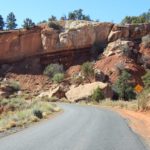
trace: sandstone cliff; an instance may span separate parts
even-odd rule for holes
[[[39,28],[34,28],[36,29],[28,30],[20,30],[8,31],[0,32],[0,62],[2,63],[14,61],[20,60],[22,58],[30,56],[35,55],[42,50],[41,32],[41,29]]]
[[[60,23],[63,27],[61,31],[50,28],[46,26],[42,26],[36,27],[30,30],[22,30],[24,29],[9,31],[0,31],[0,63],[14,62],[26,57],[47,54],[52,54],[58,52],[75,51],[79,49],[88,49],[90,50],[94,43],[99,43],[102,45],[115,41],[118,39],[131,40],[141,40],[141,37],[149,33],[150,33],[150,24],[132,25],[125,26],[115,25],[112,23],[100,23],[96,22],[78,21],[65,21]]]

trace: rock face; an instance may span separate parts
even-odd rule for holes
[[[122,70],[127,69],[132,75],[132,79],[134,84],[136,85],[137,84],[141,84],[142,86],[142,81],[141,77],[143,76],[145,72],[144,68],[137,64],[135,62],[133,59],[127,57],[127,56],[116,54],[117,55],[108,56],[110,57],[105,57],[100,60],[96,62],[95,67],[96,68],[100,70],[106,75],[108,76],[109,80],[109,82],[113,83],[117,80],[120,75],[120,70]]]
[[[144,49],[142,45],[141,46],[140,50],[135,48],[136,43],[135,43],[132,41],[118,39],[118,40],[111,42],[108,44],[104,52],[103,51],[103,56],[100,60],[96,62],[95,67],[97,69],[101,70],[108,78],[111,83],[115,83],[118,78],[123,70],[126,69],[132,76],[132,81],[134,85],[139,84],[143,85],[141,77],[144,75],[145,71],[145,69],[150,67],[150,54],[148,51],[149,48]]]
[[[127,50],[132,51],[133,49],[134,43],[131,41],[124,41],[119,39],[119,40],[109,43],[106,49],[103,54],[106,56],[109,56],[117,54],[123,54],[125,50],[125,49],[129,49]]]
[[[129,38],[129,28],[127,27],[118,25],[114,25],[108,37],[108,41],[111,42],[116,41],[118,39],[128,40]]]
[[[130,34],[130,39],[134,40],[138,39],[136,40],[140,39],[142,39],[140,38],[150,33],[150,24],[140,24],[138,25],[128,25]]]
[[[139,40],[144,36],[150,33],[150,24],[140,24],[138,25],[127,25],[123,26],[119,25],[114,25],[108,37],[108,41],[111,42],[118,40],[116,39],[129,40]]]
[[[0,32],[0,62],[9,62],[18,60],[22,58],[30,56],[34,56],[36,53],[41,52],[42,52],[41,33],[40,35],[41,30],[40,28],[36,28],[32,30],[26,30],[28,31],[22,30],[16,30],[12,31]]]
[[[63,29],[59,31],[52,28],[50,28],[46,26],[40,27],[36,27],[30,30],[25,30],[1,31],[0,34],[0,63],[5,63],[10,62],[17,61],[23,58],[39,55],[52,54],[58,52],[64,52],[72,50],[84,49],[88,48],[89,50],[95,42],[99,42],[103,44],[107,43],[107,39],[113,25],[112,23],[102,23],[83,21],[66,21],[64,22],[63,23]]]
[[[82,100],[88,99],[92,94],[94,90],[98,87],[101,89],[102,89],[103,93],[106,98],[112,98],[112,96],[113,94],[111,89],[107,83],[97,82],[93,82],[95,83],[83,84],[85,85],[80,85],[77,87],[72,87],[66,94],[67,99],[72,102],[76,102]]]
[[[31,30],[25,30],[1,31],[0,34],[0,61],[1,63],[5,63],[19,60],[26,57],[39,55],[42,54],[49,54],[61,51],[65,52],[71,50],[83,49],[87,48],[91,48],[94,43],[100,43],[101,45],[121,39],[127,40],[132,39],[138,39],[147,34],[150,33],[150,24],[136,25],[131,25],[125,26],[115,25],[111,23],[102,23],[83,21],[65,21],[60,23],[63,27],[62,31],[55,30],[46,26],[38,27],[36,27]]]
[[[68,69],[66,72],[67,76],[70,77],[74,76],[76,74],[80,73],[81,69],[81,66],[79,65],[75,65],[77,66],[72,66],[69,68]]]
[[[29,73],[28,70],[32,72],[32,68],[38,68],[35,66],[39,66],[38,70],[33,72],[41,72],[42,65],[46,65],[50,63],[60,63],[65,64],[66,69],[67,68],[74,65],[80,64],[88,60],[91,60],[91,56],[93,52],[94,47],[97,43],[101,45],[108,45],[104,53],[103,52],[104,57],[99,61],[96,64],[98,70],[102,71],[98,76],[103,82],[103,77],[108,76],[114,82],[114,78],[113,76],[117,77],[112,69],[115,67],[117,62],[124,63],[132,68],[137,73],[136,69],[140,71],[139,79],[141,76],[141,66],[137,65],[137,60],[140,55],[135,55],[140,53],[143,57],[141,61],[145,61],[147,58],[146,63],[141,62],[149,68],[150,64],[149,59],[149,49],[145,49],[141,48],[139,51],[134,51],[137,45],[138,49],[142,37],[150,33],[150,24],[130,25],[123,26],[110,23],[91,22],[85,21],[62,21],[58,22],[62,27],[62,29],[58,30],[50,28],[46,25],[36,27],[30,30],[24,30],[24,29],[9,31],[0,31],[0,64],[5,64],[18,61],[24,58],[30,59],[35,58],[31,64],[25,65],[29,63],[20,63],[19,68],[23,66],[24,73]],[[130,52],[135,54],[134,58],[130,58],[124,54],[126,46]],[[142,80],[137,79],[139,83]],[[120,44],[123,48],[125,49],[120,48]],[[2,70],[4,65],[1,65]]]
[[[96,42],[105,43],[107,43],[107,39],[113,24],[109,23],[93,23],[85,21],[81,22],[82,21],[74,21],[70,23],[66,22],[67,25],[66,26],[64,30],[64,32],[59,33],[58,31],[51,29],[47,28],[42,31],[42,36],[41,34],[42,39],[42,43],[43,45],[44,51],[48,52],[52,52],[64,50],[78,49],[90,47]]]
[[[142,55],[141,60],[140,60],[144,67],[148,69],[150,69],[150,48],[149,47],[145,48],[141,43],[140,51],[141,55]]]

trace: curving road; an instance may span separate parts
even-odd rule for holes
[[[4,138],[0,139],[0,150],[146,150],[144,145],[138,136],[134,134],[128,126],[125,120],[122,119],[117,113],[110,111],[106,109],[99,109],[87,106],[83,106],[66,104],[60,104],[60,106],[66,111],[57,117],[52,119],[48,121],[44,121],[29,128],[17,133]]]

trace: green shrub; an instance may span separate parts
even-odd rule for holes
[[[64,79],[64,74],[62,73],[58,73],[54,75],[52,79],[53,82],[56,83],[61,83]]]
[[[20,86],[19,82],[15,81],[10,81],[8,86],[14,91],[19,91],[20,90]]]
[[[92,99],[93,100],[97,102],[99,102],[99,101],[104,99],[104,96],[102,91],[98,86],[93,92],[91,97]]]
[[[20,110],[24,108],[27,108],[25,107],[29,104],[23,99],[17,98],[12,98],[8,99],[1,99],[0,102],[0,106],[4,106],[8,108],[10,110]]]
[[[55,64],[51,64],[47,66],[44,71],[44,75],[46,75],[51,78],[53,78],[55,74],[59,73],[63,73],[64,72],[63,65]]]
[[[143,14],[139,16],[126,16],[121,22],[122,25],[129,24],[137,24],[137,25],[141,23],[146,23],[150,21],[147,20],[147,16],[146,18],[145,15],[150,15],[148,13],[144,13],[144,15]]]
[[[57,21],[57,18],[55,16],[51,15],[51,17],[47,20],[52,21]]]
[[[134,99],[136,95],[135,95],[133,86],[132,85],[130,82],[131,78],[131,74],[129,73],[125,70],[124,70],[118,79],[113,86],[114,92],[117,93],[119,98],[122,99],[126,100],[133,99]]]
[[[83,10],[81,9],[77,9],[79,10],[75,10],[71,12],[69,12],[68,16],[68,20],[84,20],[91,21],[90,16],[88,15],[83,14]]]
[[[44,118],[43,117],[42,112],[41,110],[33,110],[33,112],[34,116],[35,116],[40,119]]]
[[[142,44],[143,44],[145,48],[149,48],[150,46],[150,35],[145,35],[147,36],[142,37]]]
[[[53,28],[55,30],[61,30],[62,28],[58,23],[53,21],[49,21],[48,26],[50,27],[48,28]]]
[[[93,63],[89,62],[85,62],[81,67],[81,70],[85,77],[85,79],[86,77],[89,81],[91,77],[94,77],[94,72]]]
[[[145,89],[150,88],[150,71],[148,71],[142,78],[145,88]]]
[[[35,24],[31,19],[27,18],[24,20],[24,22],[23,26],[22,24],[23,28],[27,29],[31,29],[31,28],[35,27]]]

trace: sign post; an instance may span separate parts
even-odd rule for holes
[[[137,94],[140,94],[143,90],[143,86],[142,86],[138,84],[137,84],[134,89]],[[139,98],[138,100],[138,111],[140,109]]]

